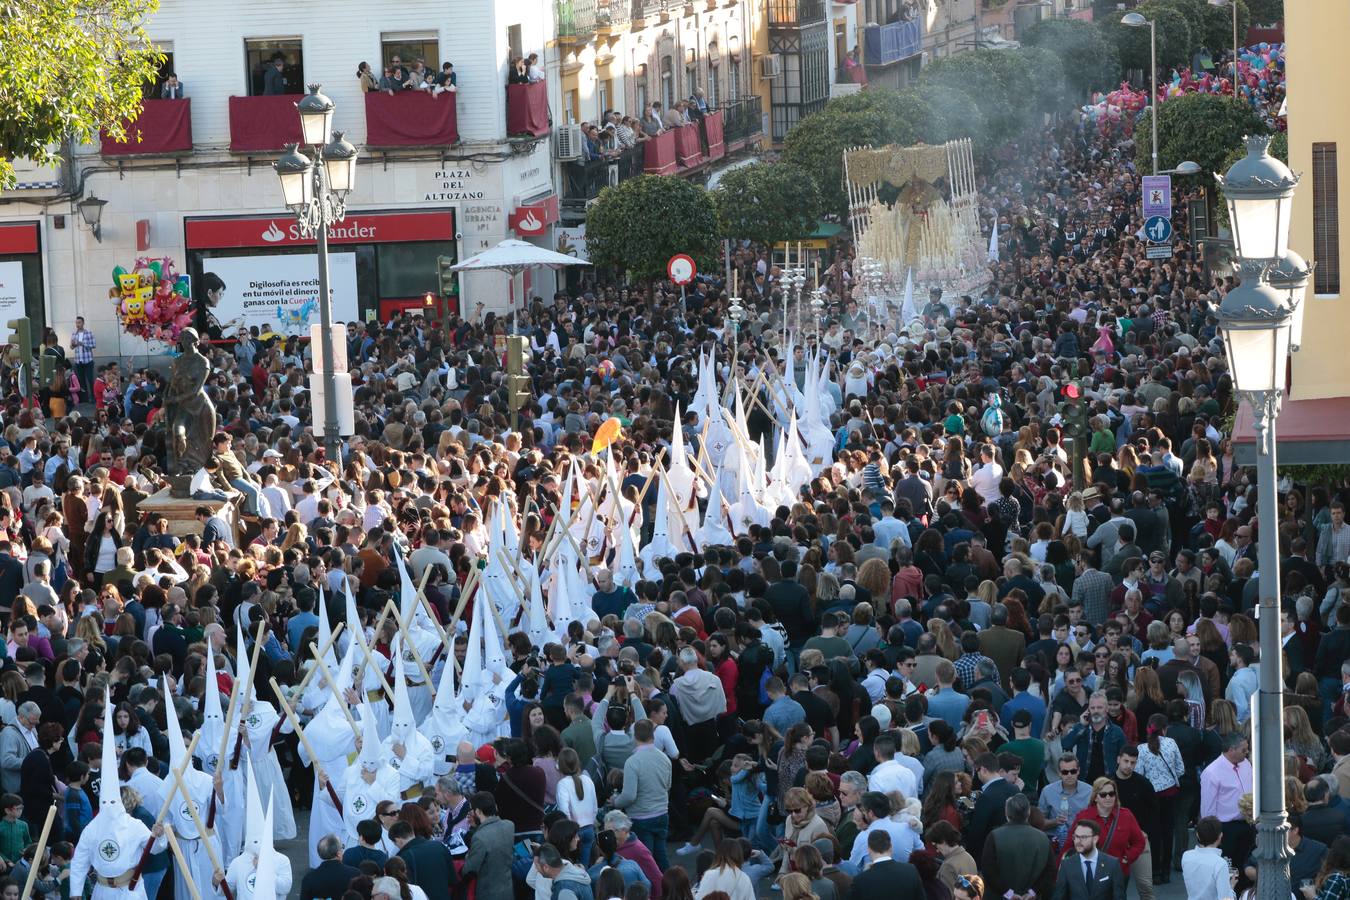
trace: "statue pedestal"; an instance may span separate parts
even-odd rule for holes
[[[168,533],[181,537],[191,534],[201,534],[203,527],[194,514],[199,506],[205,506],[229,524],[236,547],[239,539],[239,524],[234,504],[229,501],[215,500],[201,500],[172,497],[170,489],[164,488],[138,504],[139,511],[164,517],[168,522]]]

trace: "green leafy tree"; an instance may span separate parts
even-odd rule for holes
[[[927,97],[913,90],[870,89],[842,97],[831,103],[842,112],[865,112],[879,116],[888,134],[885,142],[906,145],[921,143],[935,144],[944,142],[947,138],[948,123]]]
[[[1043,113],[1052,113],[1063,108],[1067,101],[1067,81],[1063,64],[1060,57],[1049,48],[1025,46],[1016,51],[1026,62],[1033,74],[1032,83],[1032,95],[1037,111]]]
[[[1110,90],[1117,86],[1122,75],[1118,47],[1108,39],[1103,31],[1092,23],[1073,19],[1046,19],[1029,28],[1022,40],[1023,46],[1047,49],[1057,55],[1062,65],[1062,76],[1071,99],[1081,102],[1091,91]]]
[[[1169,5],[1185,13],[1192,30],[1192,39],[1196,46],[1206,46],[1215,54],[1231,50],[1233,41],[1233,12],[1230,6],[1213,6],[1205,0],[1155,0],[1165,5]],[[1234,0],[1237,5],[1237,22],[1239,41],[1242,42],[1251,21],[1251,14],[1246,0]]]
[[[882,146],[889,143],[893,126],[872,110],[841,110],[833,100],[820,111],[803,119],[790,130],[784,141],[784,160],[799,169],[815,174],[824,210],[844,215],[849,207],[843,185],[843,153],[847,148],[865,146]]]
[[[1247,0],[1252,24],[1259,25],[1271,25],[1284,20],[1284,0]]]
[[[1019,116],[1014,98],[1000,77],[995,66],[988,58],[990,54],[1006,51],[973,51],[942,58],[922,70],[920,81],[961,92],[970,97],[980,110],[987,125],[987,139],[990,144],[1008,139],[1015,131]],[[948,121],[953,121],[949,114]]]
[[[90,142],[103,130],[120,139],[126,136],[124,121],[139,114],[143,86],[152,80],[163,56],[154,49],[143,27],[146,17],[157,9],[157,0],[21,0],[0,4],[0,44],[5,58],[0,68],[0,189],[14,184],[13,159],[24,157],[43,163],[51,162],[63,141]]]
[[[588,250],[594,264],[626,270],[632,279],[650,283],[665,278],[667,262],[675,254],[684,253],[693,257],[700,268],[706,270],[715,265],[719,244],[717,213],[712,197],[703,187],[679,177],[642,175],[603,190],[588,211],[586,218]]]
[[[988,145],[989,126],[979,106],[966,92],[941,84],[922,80],[905,91],[920,98],[930,107],[938,112],[945,122],[947,132],[944,140],[967,138],[973,141],[978,148]]]
[[[1034,70],[1027,55],[1020,49],[977,51],[994,72],[994,76],[1010,101],[1004,110],[1000,125],[1005,136],[1011,137],[1042,124],[1041,96],[1038,90],[1039,73]]]
[[[820,193],[811,174],[785,162],[752,164],[726,173],[712,195],[717,210],[722,238],[745,239],[768,244],[802,239],[812,232],[822,209]]]
[[[1153,4],[1142,4],[1136,11],[1156,22],[1157,42],[1157,62],[1161,75],[1173,67],[1188,65],[1195,46],[1186,16],[1172,7]],[[1121,14],[1117,13],[1101,23],[1104,35],[1117,47],[1121,66],[1126,70],[1135,69],[1148,73],[1150,66],[1150,36],[1148,27],[1133,27],[1121,24]]]
[[[1198,163],[1208,183],[1212,188],[1212,173],[1225,171],[1224,162],[1242,143],[1244,135],[1267,133],[1267,127],[1247,102],[1234,100],[1230,95],[1194,93],[1168,99],[1159,105],[1159,163],[1161,168],[1174,168],[1180,161],[1189,160]],[[1151,122],[1152,110],[1146,110],[1135,129],[1136,164],[1145,172],[1149,165]]]

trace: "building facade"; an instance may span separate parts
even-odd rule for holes
[[[1334,75],[1343,65],[1344,49],[1340,38],[1350,33],[1350,7],[1339,0],[1309,0],[1285,5],[1285,18],[1289,167],[1302,178],[1293,200],[1290,247],[1317,266],[1306,294],[1301,350],[1292,357],[1291,398],[1296,401],[1350,396],[1350,373],[1346,372],[1343,341],[1350,328],[1350,303],[1343,280],[1350,271],[1350,245],[1340,240],[1339,222],[1350,221],[1350,190],[1341,198],[1338,185],[1344,180],[1350,188],[1350,86]],[[1339,150],[1343,144],[1347,153],[1347,165],[1340,163]]]
[[[164,0],[146,29],[166,55],[160,84],[171,70],[182,83],[177,91],[148,90],[146,105],[127,142],[74,147],[56,171],[20,167],[20,186],[0,198],[0,323],[25,311],[38,327],[51,326],[65,343],[76,316],[83,316],[98,339],[100,356],[137,356],[166,349],[124,333],[110,291],[114,266],[132,270],[138,259],[169,257],[190,280],[193,300],[204,303],[211,274],[226,282],[218,318],[227,325],[239,316],[257,324],[271,310],[272,328],[307,333],[306,288],[314,300],[315,245],[299,237],[272,167],[284,144],[299,139],[295,105],[308,83],[320,83],[337,108],[333,125],[361,150],[356,189],[348,199],[346,222],[332,230],[332,292],[337,320],[376,319],[440,291],[439,268],[514,236],[552,247],[559,202],[553,190],[549,96],[559,77],[550,4],[489,0],[465,5],[413,0],[376,8],[353,0],[330,0],[321,11],[254,0],[219,5]],[[368,62],[376,80],[396,58],[409,69],[420,59],[429,71],[451,62],[457,81],[455,92],[362,93],[357,64]],[[472,314],[478,305],[503,312],[522,287],[490,272],[455,280],[452,299]],[[507,86],[509,61],[538,52],[539,83]],[[98,237],[82,220],[77,205],[93,196],[103,201]]]

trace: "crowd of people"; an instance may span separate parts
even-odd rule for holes
[[[312,431],[302,344],[242,338],[208,346],[219,428],[210,465],[221,495],[192,501],[199,530],[139,508],[165,486],[164,380],[153,371],[99,367],[90,411],[25,406],[8,371],[0,459],[0,654],[0,898],[15,900],[28,875],[47,897],[259,896],[380,900],[559,900],[857,900],[878,891],[944,900],[1153,896],[1180,873],[1188,898],[1237,898],[1255,890],[1251,733],[1258,664],[1256,542],[1279,542],[1285,700],[1284,766],[1293,888],[1307,900],[1350,896],[1350,568],[1343,488],[1280,483],[1279,534],[1257,534],[1255,474],[1235,463],[1229,431],[1235,400],[1210,306],[1233,282],[1207,274],[1181,221],[1174,259],[1148,261],[1140,238],[1139,181],[1125,132],[1079,120],[1000,150],[981,177],[981,195],[1002,251],[983,296],[931,298],[916,323],[870,321],[847,246],[823,261],[829,320],[781,342],[781,270],[761,247],[737,246],[730,261],[753,314],[738,331],[727,328],[727,284],[705,277],[688,292],[588,283],[514,312],[436,323],[411,315],[349,327],[356,427],[333,459]],[[513,431],[499,339],[514,329],[530,339],[532,395]],[[1063,387],[1076,385],[1087,431],[1070,441]],[[296,872],[282,849],[307,820],[308,868]]]

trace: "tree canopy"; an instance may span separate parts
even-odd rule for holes
[[[1137,7],[1136,12],[1156,22],[1158,68],[1161,73],[1173,67],[1187,66],[1196,47],[1186,15],[1171,5],[1154,0]],[[1150,70],[1150,29],[1146,27],[1131,27],[1121,23],[1121,13],[1115,13],[1100,24],[1104,34],[1118,49],[1121,66],[1126,69],[1137,69],[1147,74]]]
[[[647,282],[666,278],[666,267],[671,256],[682,252],[692,256],[701,270],[715,267],[719,244],[717,211],[709,191],[681,177],[642,175],[603,190],[587,212],[586,221],[588,249],[593,263],[626,270],[632,279]]]
[[[43,163],[50,162],[65,139],[83,142],[95,140],[101,129],[120,139],[126,137],[125,121],[140,113],[143,86],[152,81],[163,56],[153,46],[143,27],[146,17],[157,9],[157,0],[23,0],[0,8],[0,44],[6,58],[0,68],[0,189],[14,184],[13,159],[24,157]]]
[[[1180,161],[1189,160],[1198,163],[1207,178],[1212,179],[1212,173],[1224,171],[1224,163],[1235,148],[1241,147],[1244,135],[1268,133],[1265,124],[1247,102],[1233,99],[1230,95],[1192,93],[1169,99],[1159,105],[1159,163],[1161,168],[1174,168]],[[1142,171],[1147,171],[1152,110],[1146,110],[1135,129],[1136,160]]]
[[[1092,23],[1073,19],[1045,19],[1029,28],[1022,39],[1024,47],[1045,49],[1055,54],[1060,59],[1065,87],[1074,100],[1082,100],[1089,92],[1113,89],[1121,78],[1119,52],[1115,44],[1107,39],[1103,31]]]
[[[771,245],[785,241],[802,239],[813,230],[822,208],[820,193],[810,173],[788,163],[774,162],[753,164],[727,172],[712,195],[717,211],[722,237],[734,239],[746,239]]]

